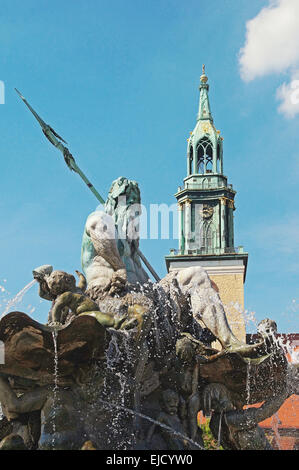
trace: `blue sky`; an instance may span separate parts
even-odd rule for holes
[[[51,264],[56,268],[71,272],[80,268],[80,249],[82,233],[86,217],[97,205],[97,201],[76,175],[67,169],[60,154],[47,142],[33,118],[15,93],[14,87],[18,88],[42,117],[66,139],[77,162],[103,196],[107,195],[112,180],[121,175],[139,181],[143,204],[175,203],[174,194],[186,175],[186,140],[195,124],[198,102],[198,87],[202,64],[205,63],[210,85],[210,100],[215,124],[224,137],[224,171],[237,192],[235,219],[235,245],[244,245],[250,255],[245,290],[246,309],[254,312],[258,321],[268,316],[276,320],[280,331],[298,331],[298,236],[299,114],[279,110],[278,90],[297,73],[295,56],[285,64],[265,66],[266,59],[255,62],[257,50],[270,58],[277,53],[277,48],[263,51],[260,22],[265,20],[273,2],[257,0],[196,0],[109,0],[46,1],[42,0],[2,0],[0,19],[0,79],[5,83],[5,104],[0,106],[1,138],[1,223],[0,241],[1,263],[0,280],[2,305],[32,279],[32,268],[42,264]],[[177,240],[143,240],[140,246],[161,277],[166,274],[164,255],[177,245]],[[34,307],[33,317],[45,322],[50,303],[39,299],[35,285],[16,308],[28,312]],[[291,4],[294,0],[279,0],[274,4]],[[251,28],[247,28],[249,19],[256,19]]]

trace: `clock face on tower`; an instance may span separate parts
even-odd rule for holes
[[[214,211],[213,207],[208,205],[209,204],[203,204],[202,208],[200,209],[200,213],[202,217],[202,218],[206,219],[211,218],[214,212]]]

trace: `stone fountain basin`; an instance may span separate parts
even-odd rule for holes
[[[285,388],[286,384],[287,359],[282,351],[269,354],[261,358],[243,358],[238,353],[230,352],[220,357],[215,362],[200,365],[200,375],[211,383],[220,383],[226,386],[232,392],[239,396],[242,401],[250,404],[259,403],[271,398],[276,394],[279,394]]]
[[[39,385],[54,384],[55,356],[55,351],[53,334],[54,328],[44,325],[34,320],[24,313],[20,312],[11,312],[2,318],[0,322],[0,340],[4,343],[5,355],[5,363],[0,366],[0,373],[14,377],[32,381]],[[90,316],[78,316],[70,323],[61,327],[58,332],[57,339],[58,363],[58,379],[59,385],[67,385],[79,380],[78,377],[88,371],[91,361],[99,360],[104,357],[106,333],[104,327],[100,325],[96,319]]]

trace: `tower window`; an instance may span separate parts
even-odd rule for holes
[[[218,141],[217,148],[217,172],[221,171],[220,170],[220,162],[221,158],[220,149],[220,145]]]
[[[215,238],[215,229],[214,225],[212,221],[203,221],[200,228],[200,239],[201,249],[204,251],[208,251],[214,248]]]
[[[189,152],[189,175],[193,174],[193,148],[191,145]]]
[[[199,142],[197,148],[197,173],[203,174],[204,173],[211,173],[213,168],[213,148],[210,140],[206,137],[203,137]]]

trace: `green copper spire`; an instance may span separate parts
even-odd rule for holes
[[[214,124],[211,112],[208,93],[209,89],[208,78],[205,72],[205,66],[203,65],[202,74],[200,78],[200,87],[199,108],[196,125],[194,129],[190,134],[187,146],[187,177],[194,175],[200,175],[205,176],[209,173],[209,184],[218,185],[218,175],[223,175],[223,139]],[[203,184],[207,184],[208,180],[204,179]],[[213,182],[211,178],[217,179]]]
[[[198,113],[197,120],[209,120],[213,122],[210,106],[208,93],[209,89],[209,84],[207,83],[208,79],[207,75],[205,73],[205,65],[203,65],[202,72],[202,74],[200,78],[200,82],[199,91],[200,89],[199,109]]]

